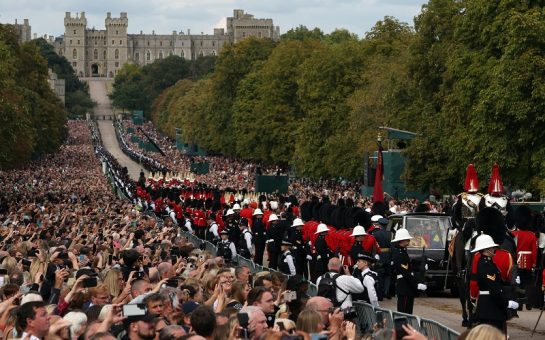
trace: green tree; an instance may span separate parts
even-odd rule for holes
[[[325,35],[321,29],[317,28],[310,30],[304,25],[300,25],[299,27],[293,28],[289,30],[285,33],[281,35],[281,40],[323,40]]]

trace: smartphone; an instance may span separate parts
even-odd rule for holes
[[[243,339],[248,339],[249,337],[248,329],[249,321],[249,317],[247,313],[243,313],[239,312],[238,314],[237,312],[237,318],[239,325],[241,328],[239,331],[238,338]]]
[[[177,255],[171,255],[171,260],[172,264],[176,264],[178,260],[178,259]]]
[[[402,326],[408,324],[408,319],[405,317],[398,317],[394,319],[395,330],[396,336],[396,340],[400,340],[404,338],[403,337],[408,335],[405,331]]]
[[[113,259],[113,254],[109,254],[108,259],[108,264],[111,265],[112,265]]]
[[[141,271],[137,271],[139,272],[135,272],[133,276],[134,279],[143,279],[145,275],[145,272]]]
[[[280,331],[285,331],[285,327],[284,322],[280,321],[281,322],[276,322],[276,324],[277,324]]]
[[[123,305],[123,316],[138,316],[145,315],[146,313],[146,309],[144,304],[125,304],[127,305]]]
[[[287,292],[285,296],[286,301],[289,302],[293,301],[297,299],[297,292],[295,291],[289,291],[291,292]]]
[[[1,268],[0,269],[0,275],[7,275],[8,273],[7,269]],[[22,260],[25,261],[25,259]],[[23,264],[24,266],[24,263]]]
[[[381,311],[376,311],[376,324],[377,328],[383,328],[384,326],[384,321],[383,312]]]
[[[97,278],[98,277],[88,277],[90,278],[85,278],[83,281],[83,287],[85,288],[96,287],[98,283]]]
[[[28,252],[28,257],[36,257],[37,255],[37,249],[35,248],[31,248]]]
[[[32,263],[32,261],[27,259],[22,259],[22,265],[25,266],[30,266]],[[1,272],[0,275],[2,275]],[[7,270],[6,273],[7,275]]]

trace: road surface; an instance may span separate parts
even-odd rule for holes
[[[91,98],[98,103],[94,111],[94,116],[98,121],[98,126],[101,134],[104,147],[116,158],[121,165],[127,167],[130,177],[135,180],[138,180],[141,169],[143,170],[147,178],[149,174],[148,171],[142,168],[142,166],[135,162],[121,151],[115,135],[115,130],[113,126],[113,119],[114,115],[110,101],[107,95],[107,80],[96,78],[86,78],[87,83],[89,84],[90,94]]]

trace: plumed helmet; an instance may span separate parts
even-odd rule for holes
[[[479,188],[477,173],[473,164],[469,164],[466,170],[466,175],[464,183],[464,191],[470,193],[474,193],[478,192]]]
[[[494,208],[486,207],[479,211],[477,215],[475,220],[478,230],[492,237],[494,242],[501,245],[504,241],[506,232],[505,219],[502,213],[498,210]]]
[[[497,163],[494,163],[491,176],[488,187],[488,194],[492,195],[493,196],[500,196],[504,194],[504,188],[502,180],[500,175],[499,166]]]

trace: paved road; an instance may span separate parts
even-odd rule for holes
[[[436,321],[457,331],[461,332],[465,330],[461,325],[461,308],[458,298],[444,297],[440,297],[434,297],[416,298],[414,306],[414,314],[418,316]],[[511,340],[524,339],[530,339],[531,332],[536,322],[539,315],[539,310],[534,309],[530,311],[523,310],[518,312],[519,317],[508,322],[508,332]],[[545,339],[545,314],[541,320],[532,339]],[[396,310],[396,299],[380,301],[380,307],[389,309]]]
[[[106,80],[93,78],[87,78],[86,80],[89,85],[91,98],[98,103],[94,111],[94,114],[98,120],[98,124],[101,134],[104,146],[118,161],[122,166],[126,166],[130,175],[134,180],[138,180],[142,167],[127,156],[120,149],[116,138],[112,120],[99,120],[105,117],[108,119],[112,119],[114,115],[112,109],[109,99],[107,95]],[[144,170],[146,177],[150,174],[145,170]]]

